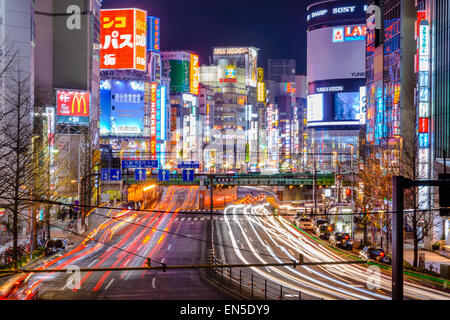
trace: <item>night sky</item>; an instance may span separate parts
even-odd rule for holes
[[[306,74],[306,6],[311,1],[303,0],[103,0],[103,8],[118,8],[133,7],[147,10],[148,15],[155,16],[161,19],[161,50],[171,50],[176,49],[193,51],[199,53],[201,65],[208,64],[214,46],[252,46],[260,48],[258,62],[259,66],[266,67],[268,58],[278,58],[295,59],[297,63],[297,73]]]

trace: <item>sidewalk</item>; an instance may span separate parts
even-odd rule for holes
[[[424,252],[425,256],[425,268],[429,270],[431,269],[435,272],[440,273],[440,264],[450,264],[450,258],[446,257],[442,255],[428,250],[424,250],[419,248],[419,254]],[[409,243],[404,243],[404,260],[405,260],[412,265],[413,263],[414,254],[413,245]]]

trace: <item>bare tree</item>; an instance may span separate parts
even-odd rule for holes
[[[2,118],[0,123],[1,141],[0,176],[0,192],[6,211],[13,221],[11,229],[13,236],[13,264],[17,267],[18,228],[20,216],[30,216],[24,213],[29,207],[29,200],[31,191],[32,164],[33,116],[33,92],[29,74],[22,72],[20,66],[20,62],[18,58],[14,57],[14,61],[4,73],[2,76],[3,87],[1,92],[2,110]]]
[[[100,162],[100,155],[99,150],[96,149],[90,134],[90,129],[87,132],[81,135],[79,147],[79,172],[81,188],[81,195],[80,199],[81,207],[81,224],[84,229],[85,224],[86,206],[93,205],[95,201],[94,196],[98,190],[97,183],[98,185]]]

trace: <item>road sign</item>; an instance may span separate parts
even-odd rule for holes
[[[193,161],[182,161],[178,163],[178,168],[181,169],[192,169],[199,168],[199,162]]]
[[[101,169],[101,180],[104,181],[110,180],[110,170],[108,169]]]
[[[190,182],[194,181],[195,175],[194,170],[183,170],[182,173],[183,177],[183,181],[186,182]]]
[[[119,169],[110,169],[110,180],[113,181],[120,181],[121,179],[121,170]]]
[[[135,172],[135,181],[145,181],[146,179],[146,169],[136,169]]]
[[[169,181],[170,179],[170,170],[162,169],[161,168],[158,172],[158,181]]]
[[[76,211],[74,212],[78,212],[79,211],[79,207],[80,201],[79,200],[75,200],[74,204],[75,204],[74,210]]]
[[[149,168],[157,168],[159,167],[159,163],[158,160],[123,160],[122,163],[122,168],[125,169],[130,169]]]

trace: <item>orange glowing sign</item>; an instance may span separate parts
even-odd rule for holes
[[[199,93],[199,60],[198,55],[191,54],[190,63],[190,84],[191,94],[198,95]]]
[[[146,11],[135,9],[113,9],[109,10],[101,10],[101,69],[134,69],[142,71],[146,71],[146,44],[147,30]]]

